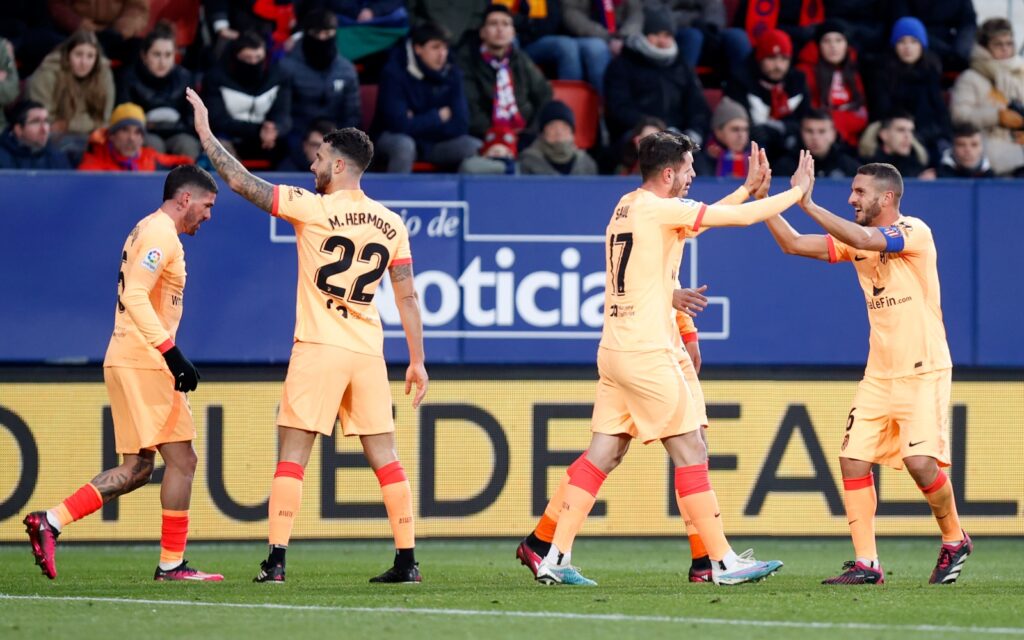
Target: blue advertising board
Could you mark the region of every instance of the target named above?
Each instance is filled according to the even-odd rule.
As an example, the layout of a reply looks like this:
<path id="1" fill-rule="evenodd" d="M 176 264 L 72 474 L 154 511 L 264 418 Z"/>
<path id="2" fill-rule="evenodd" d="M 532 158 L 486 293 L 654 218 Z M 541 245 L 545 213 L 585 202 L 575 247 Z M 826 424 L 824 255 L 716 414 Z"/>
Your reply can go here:
<path id="1" fill-rule="evenodd" d="M 367 175 L 364 190 L 400 214 L 409 228 L 429 362 L 472 363 L 593 364 L 603 310 L 604 228 L 618 197 L 638 185 L 634 178 L 535 178 Z M 4 194 L 5 231 L 0 237 L 0 278 L 4 302 L 0 309 L 0 362 L 100 362 L 112 326 L 120 246 L 135 222 L 159 206 L 163 175 L 0 172 L 0 193 Z M 763 224 L 747 228 L 714 229 L 689 242 L 680 275 L 686 285 L 708 284 L 711 305 L 697 321 L 706 363 L 737 365 L 862 365 L 866 358 L 868 328 L 864 300 L 851 265 L 837 265 L 782 255 Z M 297 268 L 292 227 L 256 209 L 222 185 L 212 217 L 194 238 L 183 237 L 189 274 L 179 344 L 197 362 L 284 363 L 290 352 Z M 946 326 L 955 363 L 976 366 L 1024 366 L 1024 340 L 1015 338 L 1015 319 L 1024 316 L 1024 302 L 1013 293 L 1024 263 L 1010 244 L 1024 229 L 1014 205 L 1024 194 L 1024 185 L 1016 182 L 908 182 L 902 210 L 927 221 L 937 242 Z M 375 298 L 385 327 L 385 355 L 395 363 L 407 357 L 404 336 L 386 277 Z M 848 181 L 821 181 L 816 185 L 815 200 L 843 216 L 850 215 Z M 733 181 L 697 180 L 689 196 L 711 203 L 736 188 Z M 271 182 L 311 187 L 310 174 L 268 175 Z M 785 216 L 801 232 L 821 232 L 795 207 Z"/>

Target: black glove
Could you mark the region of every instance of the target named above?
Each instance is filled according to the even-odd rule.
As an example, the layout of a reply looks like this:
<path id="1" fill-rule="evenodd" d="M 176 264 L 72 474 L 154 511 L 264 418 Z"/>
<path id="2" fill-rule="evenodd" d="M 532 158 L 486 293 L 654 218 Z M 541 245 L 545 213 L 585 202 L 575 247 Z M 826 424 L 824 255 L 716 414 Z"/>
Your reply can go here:
<path id="1" fill-rule="evenodd" d="M 1023 116 L 1024 116 L 1024 104 L 1016 100 L 1012 100 L 1006 107 L 1014 111 Z"/>
<path id="2" fill-rule="evenodd" d="M 196 390 L 201 376 L 195 366 L 188 360 L 177 346 L 174 346 L 162 354 L 174 378 L 174 387 L 176 391 L 188 392 Z"/>

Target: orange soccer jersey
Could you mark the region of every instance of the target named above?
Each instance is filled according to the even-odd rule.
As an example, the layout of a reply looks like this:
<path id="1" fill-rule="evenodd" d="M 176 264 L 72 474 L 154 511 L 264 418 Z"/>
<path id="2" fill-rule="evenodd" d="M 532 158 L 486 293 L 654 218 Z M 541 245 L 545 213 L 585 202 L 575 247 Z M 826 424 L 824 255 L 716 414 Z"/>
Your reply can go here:
<path id="1" fill-rule="evenodd" d="M 345 190 L 326 195 L 319 195 L 298 187 L 275 186 L 272 214 L 292 223 L 295 227 L 298 256 L 297 308 L 294 337 L 296 341 L 332 345 L 373 356 L 383 356 L 383 329 L 376 308 L 372 303 L 375 291 L 385 271 L 389 266 L 412 263 L 408 233 L 400 216 L 368 197 L 360 190 Z"/>
<path id="2" fill-rule="evenodd" d="M 141 369 L 165 369 L 166 365 L 158 347 L 174 339 L 183 311 L 183 294 L 186 278 L 184 252 L 173 221 L 166 213 L 159 209 L 138 223 L 126 239 L 121 256 L 121 267 L 118 277 L 118 296 L 115 314 L 115 324 L 104 362 L 104 367 L 125 367 Z"/>
<path id="3" fill-rule="evenodd" d="M 672 304 L 672 292 L 678 285 L 678 272 L 686 230 L 693 234 L 700 230 L 700 220 L 707 205 L 695 201 L 675 198 L 661 198 L 642 188 L 623 196 L 616 207 L 606 231 L 606 271 L 605 318 L 600 347 L 618 351 L 642 351 L 656 349 L 670 349 L 678 344 L 678 329 Z"/>
<path id="4" fill-rule="evenodd" d="M 858 250 L 828 236 L 829 262 L 852 261 L 865 295 L 871 329 L 869 354 L 865 376 L 888 379 L 920 374 L 952 367 L 942 316 L 936 249 L 930 228 L 920 219 L 901 215 L 895 224 L 881 229 L 891 244 L 886 251 L 878 252 Z"/>

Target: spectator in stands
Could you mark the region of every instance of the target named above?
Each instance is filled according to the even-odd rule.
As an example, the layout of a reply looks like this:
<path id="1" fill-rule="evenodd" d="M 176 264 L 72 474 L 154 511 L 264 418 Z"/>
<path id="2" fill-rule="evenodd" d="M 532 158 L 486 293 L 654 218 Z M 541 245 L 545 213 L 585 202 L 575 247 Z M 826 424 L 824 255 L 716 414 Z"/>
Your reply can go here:
<path id="1" fill-rule="evenodd" d="M 465 159 L 459 169 L 460 173 L 474 174 L 513 175 L 518 172 L 517 158 L 518 154 L 518 136 L 514 131 L 504 125 L 488 129 L 478 155 Z"/>
<path id="2" fill-rule="evenodd" d="M 72 168 L 67 156 L 49 143 L 50 128 L 49 115 L 45 107 L 41 103 L 30 100 L 24 100 L 14 106 L 12 113 L 12 122 L 0 135 L 0 169 L 25 169 L 40 170 Z"/>
<path id="3" fill-rule="evenodd" d="M 211 128 L 216 136 L 231 146 L 240 159 L 267 162 L 273 167 L 287 155 L 286 137 L 291 130 L 291 93 L 289 84 L 276 65 L 268 66 L 267 53 L 263 38 L 256 32 L 245 32 L 232 42 L 231 55 L 207 74 L 203 88 L 204 97 L 209 110 Z"/>
<path id="4" fill-rule="evenodd" d="M 821 109 L 810 109 L 801 120 L 800 138 L 801 142 L 800 147 L 811 152 L 815 163 L 815 173 L 816 177 L 835 178 L 852 177 L 856 174 L 860 164 L 853 154 L 851 149 L 837 136 L 837 130 L 829 112 Z M 779 175 L 786 175 L 795 171 L 798 164 L 798 150 L 794 150 L 776 162 L 773 172 Z"/>
<path id="5" fill-rule="evenodd" d="M 805 45 L 815 38 L 817 25 L 825 18 L 825 10 L 823 0 L 739 0 L 734 16 L 734 26 L 745 30 L 751 43 L 755 45 L 768 31 L 777 30 L 784 31 L 789 38 L 793 52 L 800 52 Z"/>
<path id="6" fill-rule="evenodd" d="M 909 114 L 904 113 L 892 116 L 882 121 L 875 136 L 869 137 L 872 129 L 867 130 L 860 144 L 860 153 L 865 162 L 888 163 L 896 167 L 904 178 L 934 179 L 936 175 L 935 169 L 929 167 L 929 157 L 924 147 L 914 137 L 915 122 Z"/>
<path id="7" fill-rule="evenodd" d="M 861 69 L 865 69 L 875 62 L 888 47 L 889 29 L 895 18 L 892 14 L 892 2 L 888 0 L 824 0 L 825 15 L 830 19 L 839 23 L 850 44 L 857 52 Z"/>
<path id="8" fill-rule="evenodd" d="M 40 0 L 3 0 L 0 4 L 0 37 L 10 40 L 16 52 L 19 71 L 23 78 L 31 75 L 45 56 L 58 46 L 67 37 L 58 32 L 52 21 L 46 3 Z"/>
<path id="9" fill-rule="evenodd" d="M 149 0 L 46 0 L 54 23 L 59 30 L 66 34 L 71 34 L 80 30 L 93 32 L 102 46 L 102 50 L 108 58 L 124 63 L 131 63 L 136 57 L 149 20 Z"/>
<path id="10" fill-rule="evenodd" d="M 507 6 L 512 14 L 519 46 L 538 65 L 552 68 L 558 79 L 579 81 L 584 80 L 584 62 L 578 39 L 560 33 L 562 22 L 561 0 L 495 0 L 495 4 Z"/>
<path id="11" fill-rule="evenodd" d="M 605 87 L 604 78 L 605 71 L 612 58 L 622 52 L 626 39 L 642 32 L 644 17 L 642 0 L 563 0 L 563 19 L 566 32 L 577 40 L 583 62 L 587 81 L 600 91 Z"/>
<path id="12" fill-rule="evenodd" d="M 656 116 L 689 136 L 700 145 L 708 133 L 711 113 L 703 94 L 703 89 L 693 70 L 680 55 L 673 33 L 671 16 L 665 11 L 648 11 L 645 17 L 642 34 L 635 34 L 629 37 L 622 54 L 610 64 L 605 79 L 606 120 L 613 141 L 620 141 L 642 116 Z"/>
<path id="13" fill-rule="evenodd" d="M 704 147 L 694 158 L 694 169 L 699 176 L 712 176 L 746 178 L 749 165 L 750 131 L 749 117 L 742 105 L 727 97 L 723 97 L 713 112 L 711 123 L 712 133 Z"/>
<path id="14" fill-rule="evenodd" d="M 720 61 L 727 58 L 722 47 L 736 49 L 735 41 L 739 39 L 740 59 L 749 53 L 751 47 L 746 33 L 741 29 L 726 27 L 726 8 L 723 0 L 644 0 L 645 8 L 649 10 L 668 10 L 672 15 L 674 32 L 681 55 L 692 68 L 702 61 L 713 67 L 718 67 Z"/>
<path id="15" fill-rule="evenodd" d="M 395 50 L 382 71 L 379 92 L 376 128 L 380 131 L 376 147 L 379 153 L 387 158 L 387 172 L 392 173 L 410 173 L 417 158 L 448 170 L 456 170 L 463 160 L 476 154 L 481 145 L 481 140 L 468 135 L 469 116 L 461 71 L 448 60 L 447 33 L 438 24 L 424 23 L 413 30 L 404 47 Z"/>
<path id="16" fill-rule="evenodd" d="M 352 63 L 340 55 L 335 41 L 338 23 L 337 16 L 324 9 L 315 9 L 304 16 L 302 24 L 303 28 L 300 44 L 281 60 L 280 67 L 290 86 L 291 101 L 292 135 L 289 139 L 289 146 L 294 149 L 301 145 L 301 136 L 316 118 L 326 118 L 338 124 L 340 128 L 361 126 L 362 121 L 359 82 L 356 70 Z"/>
<path id="17" fill-rule="evenodd" d="M 409 12 L 411 16 L 413 28 L 427 22 L 440 25 L 446 29 L 450 35 L 453 46 L 460 49 L 474 39 L 476 34 L 483 24 L 486 10 L 488 5 L 485 0 L 409 0 Z"/>
<path id="18" fill-rule="evenodd" d="M 764 148 L 769 159 L 773 161 L 797 145 L 801 118 L 810 107 L 804 75 L 790 66 L 793 50 L 789 36 L 781 30 L 773 29 L 764 33 L 759 40 L 744 75 L 728 82 L 726 90 L 727 95 L 745 107 L 751 119 L 751 138 Z"/>
<path id="19" fill-rule="evenodd" d="M 29 98 L 43 104 L 51 117 L 51 136 L 57 147 L 71 155 L 73 160 L 80 157 L 90 132 L 105 126 L 113 108 L 115 97 L 115 88 L 109 62 L 103 55 L 95 33 L 79 30 L 46 57 L 27 83 L 27 94 Z"/>
<path id="20" fill-rule="evenodd" d="M 552 97 L 552 89 L 540 71 L 529 58 L 514 45 L 515 32 L 511 13 L 504 5 L 489 5 L 479 35 L 481 44 L 477 47 L 464 47 L 460 54 L 459 65 L 464 74 L 463 83 L 469 111 L 469 134 L 483 140 L 491 128 L 509 129 L 518 135 L 526 128 L 534 130 L 539 110 Z"/>
<path id="21" fill-rule="evenodd" d="M 326 119 L 316 119 L 310 123 L 299 146 L 290 148 L 288 156 L 278 165 L 277 171 L 284 172 L 309 172 L 313 162 L 325 136 L 337 128 L 335 123 Z"/>
<path id="22" fill-rule="evenodd" d="M 4 38 L 0 38 L 0 129 L 6 126 L 7 122 L 3 111 L 17 99 L 20 92 L 19 79 L 12 43 Z"/>
<path id="23" fill-rule="evenodd" d="M 659 131 L 664 131 L 667 127 L 664 121 L 659 118 L 651 116 L 644 116 L 633 126 L 621 147 L 620 163 L 614 172 L 619 175 L 634 175 L 639 174 L 639 142 L 646 136 Z"/>
<path id="24" fill-rule="evenodd" d="M 295 8 L 293 0 L 203 0 L 205 5 L 205 15 L 218 39 L 214 44 L 213 59 L 219 60 L 223 51 L 230 48 L 230 44 L 242 34 L 248 31 L 255 32 L 271 42 L 271 57 L 275 59 L 282 50 L 291 33 L 296 17 Z"/>
<path id="25" fill-rule="evenodd" d="M 145 172 L 171 168 L 180 165 L 193 163 L 193 158 L 181 155 L 162 154 L 145 145 L 144 133 L 146 125 L 145 113 L 139 105 L 128 103 L 117 105 L 112 114 L 110 126 L 105 130 L 96 131 L 90 138 L 90 145 L 77 169 L 92 171 L 112 171 Z"/>
<path id="26" fill-rule="evenodd" d="M 869 113 L 872 120 L 876 122 L 899 113 L 908 113 L 918 125 L 916 135 L 927 147 L 930 157 L 938 158 L 948 146 L 951 136 L 950 115 L 941 91 L 941 66 L 936 55 L 928 50 L 929 39 L 923 24 L 915 18 L 905 17 L 897 21 L 892 28 L 890 50 L 869 82 L 872 88 L 869 97 Z"/>
<path id="27" fill-rule="evenodd" d="M 959 76 L 952 90 L 952 110 L 955 121 L 975 124 L 982 132 L 986 151 L 996 175 L 1009 175 L 1024 167 L 1024 81 L 1024 59 L 1017 55 L 1011 24 L 1003 18 L 992 18 L 983 23 L 977 33 L 978 43 L 972 52 L 970 68 Z"/>
<path id="28" fill-rule="evenodd" d="M 521 153 L 519 160 L 521 174 L 544 175 L 595 175 L 599 172 L 596 162 L 584 151 L 578 148 L 575 143 L 575 116 L 567 104 L 557 100 L 552 100 L 543 107 L 539 115 L 540 136 Z"/>
<path id="29" fill-rule="evenodd" d="M 801 64 L 799 68 L 805 75 L 812 108 L 828 110 L 835 128 L 842 140 L 851 146 L 857 146 L 860 135 L 868 123 L 865 92 L 856 57 L 856 53 L 850 48 L 841 24 L 836 21 L 827 20 L 819 25 L 816 41 L 817 61 Z M 809 47 L 812 56 L 815 47 Z"/>
<path id="30" fill-rule="evenodd" d="M 140 105 L 146 114 L 146 145 L 161 153 L 185 155 L 195 159 L 201 152 L 199 141 L 192 132 L 192 110 L 185 99 L 185 90 L 192 82 L 192 73 L 175 63 L 175 40 L 173 28 L 165 23 L 159 23 L 143 40 L 140 58 L 123 72 L 118 84 L 117 99 L 118 104 L 129 102 Z"/>
<path id="31" fill-rule="evenodd" d="M 896 17 L 912 16 L 919 19 L 926 28 L 931 49 L 940 57 L 943 69 L 957 71 L 966 69 L 977 29 L 977 19 L 972 0 L 943 0 L 939 2 L 932 0 L 895 0 L 893 10 Z"/>
<path id="32" fill-rule="evenodd" d="M 952 147 L 941 157 L 937 170 L 938 178 L 991 178 L 996 176 L 985 153 L 981 131 L 977 126 L 968 123 L 954 125 Z"/>

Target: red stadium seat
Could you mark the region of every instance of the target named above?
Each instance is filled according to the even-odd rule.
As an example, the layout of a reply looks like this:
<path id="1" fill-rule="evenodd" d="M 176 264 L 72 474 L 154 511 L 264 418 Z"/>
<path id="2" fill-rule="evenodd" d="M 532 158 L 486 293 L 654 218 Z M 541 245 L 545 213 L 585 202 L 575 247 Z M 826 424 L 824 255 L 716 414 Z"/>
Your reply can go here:
<path id="1" fill-rule="evenodd" d="M 360 84 L 360 95 L 362 118 L 361 126 L 364 132 L 369 132 L 372 125 L 375 112 L 378 94 L 378 86 L 371 84 Z"/>
<path id="2" fill-rule="evenodd" d="M 723 96 L 723 91 L 720 89 L 711 89 L 705 88 L 703 91 L 705 99 L 711 111 L 715 111 L 714 110 L 721 100 Z"/>
<path id="3" fill-rule="evenodd" d="M 552 80 L 551 84 L 553 89 L 554 98 L 566 103 L 572 110 L 576 119 L 575 141 L 577 146 L 582 149 L 590 149 L 597 143 L 601 100 L 596 90 L 588 83 L 583 81 L 563 80 Z"/>

